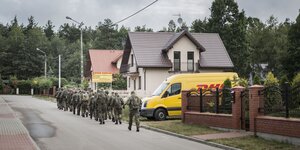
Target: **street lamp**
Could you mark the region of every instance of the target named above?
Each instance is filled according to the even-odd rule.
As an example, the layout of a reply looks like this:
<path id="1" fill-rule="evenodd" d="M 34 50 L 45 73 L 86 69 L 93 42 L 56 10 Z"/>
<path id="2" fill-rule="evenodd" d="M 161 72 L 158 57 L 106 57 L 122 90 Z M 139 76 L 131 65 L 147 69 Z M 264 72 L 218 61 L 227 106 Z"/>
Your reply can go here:
<path id="1" fill-rule="evenodd" d="M 47 59 L 46 53 L 38 48 L 36 48 L 36 50 L 42 52 L 43 53 L 45 58 L 44 65 L 45 65 L 44 68 L 44 73 L 46 79 L 47 76 L 47 64 L 46 57 Z"/>
<path id="2" fill-rule="evenodd" d="M 78 24 L 79 24 L 80 32 L 80 37 L 81 51 L 81 83 L 83 83 L 83 50 L 82 35 L 82 28 L 81 28 L 84 24 L 82 21 L 81 23 L 75 20 L 68 16 L 66 16 L 66 19 L 68 19 Z"/>

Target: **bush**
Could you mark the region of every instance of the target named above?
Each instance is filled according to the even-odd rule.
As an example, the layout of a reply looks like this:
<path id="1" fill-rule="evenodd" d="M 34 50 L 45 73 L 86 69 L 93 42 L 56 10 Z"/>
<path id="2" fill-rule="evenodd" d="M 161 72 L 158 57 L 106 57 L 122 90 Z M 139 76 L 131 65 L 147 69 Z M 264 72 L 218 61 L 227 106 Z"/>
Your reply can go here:
<path id="1" fill-rule="evenodd" d="M 127 88 L 127 82 L 126 78 L 125 78 L 120 74 L 114 74 L 113 77 L 112 88 L 116 90 L 123 90 Z"/>
<path id="2" fill-rule="evenodd" d="M 31 89 L 31 80 L 19 80 L 17 84 L 17 87 L 20 89 Z"/>
<path id="3" fill-rule="evenodd" d="M 300 107 L 300 96 L 299 92 L 300 88 L 299 85 L 300 87 L 300 72 L 293 78 L 292 85 L 292 91 L 293 91 L 295 92 L 291 92 L 292 96 L 292 101 L 289 103 L 292 108 L 300 108 L 299 105 Z"/>
<path id="4" fill-rule="evenodd" d="M 289 82 L 287 75 L 285 75 L 281 77 L 279 83 L 280 81 L 280 86 L 283 87 L 284 87 L 285 84 Z"/>
<path id="5" fill-rule="evenodd" d="M 231 109 L 230 109 L 232 104 L 231 103 L 232 99 L 231 92 L 231 83 L 230 79 L 226 79 L 223 84 L 224 84 L 224 87 L 222 91 L 222 101 L 223 113 L 231 113 Z"/>
<path id="6" fill-rule="evenodd" d="M 0 77 L 0 92 L 2 92 L 4 86 L 3 81 Z"/>
<path id="7" fill-rule="evenodd" d="M 53 85 L 52 81 L 50 79 L 44 78 L 40 78 L 39 82 L 38 83 L 38 87 L 41 89 L 48 89 L 52 87 Z"/>
<path id="8" fill-rule="evenodd" d="M 53 86 L 59 87 L 59 79 L 55 77 L 50 77 L 51 82 L 52 80 Z M 65 78 L 61 78 L 61 87 L 63 87 L 68 84 L 68 82 Z"/>
<path id="9" fill-rule="evenodd" d="M 80 85 L 82 89 L 88 90 L 87 89 L 89 85 L 89 81 L 86 79 L 84 79 L 82 84 Z"/>
<path id="10" fill-rule="evenodd" d="M 232 85 L 233 87 L 238 86 L 248 87 L 248 80 L 243 78 L 239 78 L 236 76 L 234 76 L 232 81 Z"/>
<path id="11" fill-rule="evenodd" d="M 300 71 L 293 79 L 292 84 L 293 89 L 294 88 L 300 85 Z"/>
<path id="12" fill-rule="evenodd" d="M 53 83 L 51 79 L 49 78 L 39 77 L 35 77 L 37 78 L 33 78 L 31 81 L 31 87 L 36 88 L 44 89 L 48 89 L 52 87 L 53 85 Z"/>
<path id="13" fill-rule="evenodd" d="M 264 84 L 265 88 L 264 99 L 264 106 L 268 111 L 268 109 L 273 110 L 281 107 L 282 106 L 282 102 L 281 91 L 279 86 L 279 82 L 277 78 L 270 72 L 269 72 L 266 77 L 265 83 Z"/>
<path id="14" fill-rule="evenodd" d="M 9 81 L 9 85 L 13 88 L 17 88 L 18 80 L 16 76 L 10 76 Z"/>
<path id="15" fill-rule="evenodd" d="M 261 79 L 260 78 L 256 73 L 253 79 L 253 85 L 261 85 Z"/>

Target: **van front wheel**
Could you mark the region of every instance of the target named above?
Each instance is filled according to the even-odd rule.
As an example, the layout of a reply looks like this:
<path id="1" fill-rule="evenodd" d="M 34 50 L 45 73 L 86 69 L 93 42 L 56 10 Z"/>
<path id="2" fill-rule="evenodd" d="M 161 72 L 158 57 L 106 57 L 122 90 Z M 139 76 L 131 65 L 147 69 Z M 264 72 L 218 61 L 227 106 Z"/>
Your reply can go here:
<path id="1" fill-rule="evenodd" d="M 159 121 L 166 120 L 166 118 L 167 114 L 165 110 L 161 108 L 160 108 L 156 110 L 155 113 L 155 119 Z"/>

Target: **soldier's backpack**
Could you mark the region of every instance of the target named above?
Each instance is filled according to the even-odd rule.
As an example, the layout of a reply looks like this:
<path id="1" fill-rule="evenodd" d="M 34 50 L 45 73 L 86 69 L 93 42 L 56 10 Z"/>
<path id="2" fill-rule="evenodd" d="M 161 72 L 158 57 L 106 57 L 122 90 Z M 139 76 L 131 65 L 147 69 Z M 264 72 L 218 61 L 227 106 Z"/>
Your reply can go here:
<path id="1" fill-rule="evenodd" d="M 139 109 L 140 107 L 140 105 L 139 100 L 137 96 L 133 96 L 132 103 L 132 109 Z"/>
<path id="2" fill-rule="evenodd" d="M 122 102 L 120 97 L 116 97 L 114 106 L 117 108 L 122 108 Z"/>
<path id="3" fill-rule="evenodd" d="M 88 95 L 89 94 L 83 94 L 83 101 L 88 101 L 88 97 L 89 99 Z"/>

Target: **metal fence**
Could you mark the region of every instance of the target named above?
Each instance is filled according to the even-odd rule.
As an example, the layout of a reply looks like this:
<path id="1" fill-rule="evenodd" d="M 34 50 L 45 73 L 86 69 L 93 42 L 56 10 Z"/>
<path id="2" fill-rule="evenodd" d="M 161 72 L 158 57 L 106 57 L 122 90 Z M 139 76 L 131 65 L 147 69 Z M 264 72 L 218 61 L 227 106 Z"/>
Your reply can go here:
<path id="1" fill-rule="evenodd" d="M 189 97 L 188 95 L 188 102 L 187 109 L 191 111 L 207 112 L 214 113 L 218 113 L 231 114 L 232 112 L 232 108 L 233 96 L 232 90 L 227 88 L 219 89 L 220 88 L 216 88 L 212 89 L 201 89 L 196 93 L 194 93 L 194 96 L 190 95 Z"/>
<path id="2" fill-rule="evenodd" d="M 259 109 L 259 111 L 265 114 L 265 115 L 277 117 L 284 117 L 289 118 L 291 117 L 296 118 L 300 118 L 300 85 L 292 88 L 289 84 L 285 84 L 282 86 L 274 86 L 266 87 L 261 91 L 259 91 L 259 95 L 262 95 L 264 98 L 264 107 Z"/>

